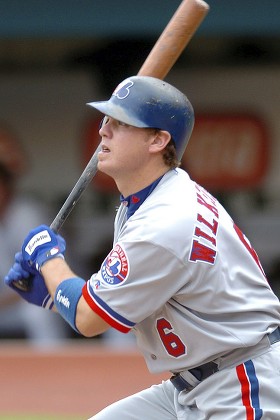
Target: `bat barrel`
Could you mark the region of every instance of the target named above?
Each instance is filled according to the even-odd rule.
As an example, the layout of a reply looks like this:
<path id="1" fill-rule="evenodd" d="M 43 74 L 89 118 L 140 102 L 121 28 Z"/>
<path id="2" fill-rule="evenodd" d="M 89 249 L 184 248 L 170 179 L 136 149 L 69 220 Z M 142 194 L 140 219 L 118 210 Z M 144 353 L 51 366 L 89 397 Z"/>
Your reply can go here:
<path id="1" fill-rule="evenodd" d="M 209 5 L 202 0 L 184 0 L 182 2 L 164 30 L 137 74 L 144 76 L 152 76 L 160 79 L 164 79 L 186 46 L 205 17 L 209 10 Z"/>

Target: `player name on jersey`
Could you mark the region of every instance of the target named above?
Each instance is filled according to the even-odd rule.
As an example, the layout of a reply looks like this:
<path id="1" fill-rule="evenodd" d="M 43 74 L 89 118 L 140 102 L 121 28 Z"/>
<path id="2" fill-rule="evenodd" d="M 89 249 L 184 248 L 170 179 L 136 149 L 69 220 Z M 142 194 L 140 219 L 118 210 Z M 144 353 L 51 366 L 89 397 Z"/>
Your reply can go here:
<path id="1" fill-rule="evenodd" d="M 199 205 L 199 211 L 197 214 L 197 221 L 194 233 L 194 237 L 192 243 L 192 247 L 190 256 L 190 260 L 194 262 L 200 261 L 212 264 L 214 264 L 217 252 L 216 247 L 216 238 L 218 227 L 218 221 L 219 215 L 215 198 L 202 187 L 196 184 L 197 201 Z"/>

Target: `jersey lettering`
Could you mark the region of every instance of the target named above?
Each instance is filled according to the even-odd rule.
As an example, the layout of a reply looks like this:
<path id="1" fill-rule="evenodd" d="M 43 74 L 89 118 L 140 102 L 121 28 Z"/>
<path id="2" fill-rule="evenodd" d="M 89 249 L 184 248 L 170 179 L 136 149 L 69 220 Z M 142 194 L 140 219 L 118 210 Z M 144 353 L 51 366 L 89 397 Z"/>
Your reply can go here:
<path id="1" fill-rule="evenodd" d="M 190 257 L 190 261 L 191 261 L 195 262 L 200 261 L 212 264 L 214 264 L 216 256 L 216 251 L 213 249 L 203 244 L 196 240 L 193 240 L 193 244 Z"/>
<path id="2" fill-rule="evenodd" d="M 170 322 L 164 318 L 161 318 L 157 320 L 156 327 L 161 340 L 168 354 L 174 357 L 179 357 L 185 354 L 186 352 L 186 348 L 184 344 L 181 340 L 179 336 L 175 334 L 172 326 Z"/>
<path id="3" fill-rule="evenodd" d="M 218 227 L 218 221 L 219 215 L 215 199 L 205 190 L 200 185 L 196 184 L 197 201 L 199 205 L 199 211 L 197 215 L 197 222 L 195 228 L 189 260 L 193 262 L 197 262 L 199 261 L 211 264 L 214 264 L 217 252 L 216 247 L 216 238 Z M 208 220 L 209 216 L 209 212 L 206 210 L 210 210 L 212 214 L 211 218 Z M 214 214 L 215 218 L 212 218 Z"/>
<path id="4" fill-rule="evenodd" d="M 202 187 L 197 184 L 196 183 L 197 195 L 197 199 L 198 203 L 204 206 L 213 213 L 216 218 L 220 217 L 219 216 L 217 208 L 215 202 L 216 204 L 216 201 L 213 196 Z"/>
<path id="5" fill-rule="evenodd" d="M 198 214 L 197 218 L 198 222 L 202 223 L 208 227 L 212 232 L 215 236 L 217 233 L 218 224 L 217 220 L 213 219 L 212 222 L 212 224 L 205 219 L 201 214 Z"/>
<path id="6" fill-rule="evenodd" d="M 213 237 L 209 235 L 202 230 L 198 227 L 196 227 L 195 230 L 195 236 L 200 237 L 202 237 L 210 242 L 215 246 L 216 246 L 216 239 Z"/>

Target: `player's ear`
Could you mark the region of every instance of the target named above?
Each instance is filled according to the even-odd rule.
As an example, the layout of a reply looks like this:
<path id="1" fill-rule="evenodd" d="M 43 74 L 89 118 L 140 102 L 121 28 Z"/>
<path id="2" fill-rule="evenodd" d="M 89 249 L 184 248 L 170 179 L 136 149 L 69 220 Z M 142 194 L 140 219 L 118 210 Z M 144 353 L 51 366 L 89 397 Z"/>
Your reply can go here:
<path id="1" fill-rule="evenodd" d="M 152 141 L 150 147 L 151 152 L 158 152 L 163 150 L 169 142 L 171 138 L 171 136 L 169 132 L 164 130 L 156 130 L 153 136 Z"/>

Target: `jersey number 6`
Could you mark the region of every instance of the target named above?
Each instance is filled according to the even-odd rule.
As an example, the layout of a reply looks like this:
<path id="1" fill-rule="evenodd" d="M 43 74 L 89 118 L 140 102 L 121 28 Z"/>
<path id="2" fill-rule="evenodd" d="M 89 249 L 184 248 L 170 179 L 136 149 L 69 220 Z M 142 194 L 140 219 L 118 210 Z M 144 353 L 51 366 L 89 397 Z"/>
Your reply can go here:
<path id="1" fill-rule="evenodd" d="M 174 357 L 179 357 L 185 354 L 186 353 L 186 349 L 184 344 L 181 340 L 178 335 L 177 335 L 173 332 L 173 328 L 169 321 L 163 318 L 161 318 L 157 320 L 157 322 L 156 327 L 162 342 L 168 354 Z"/>

